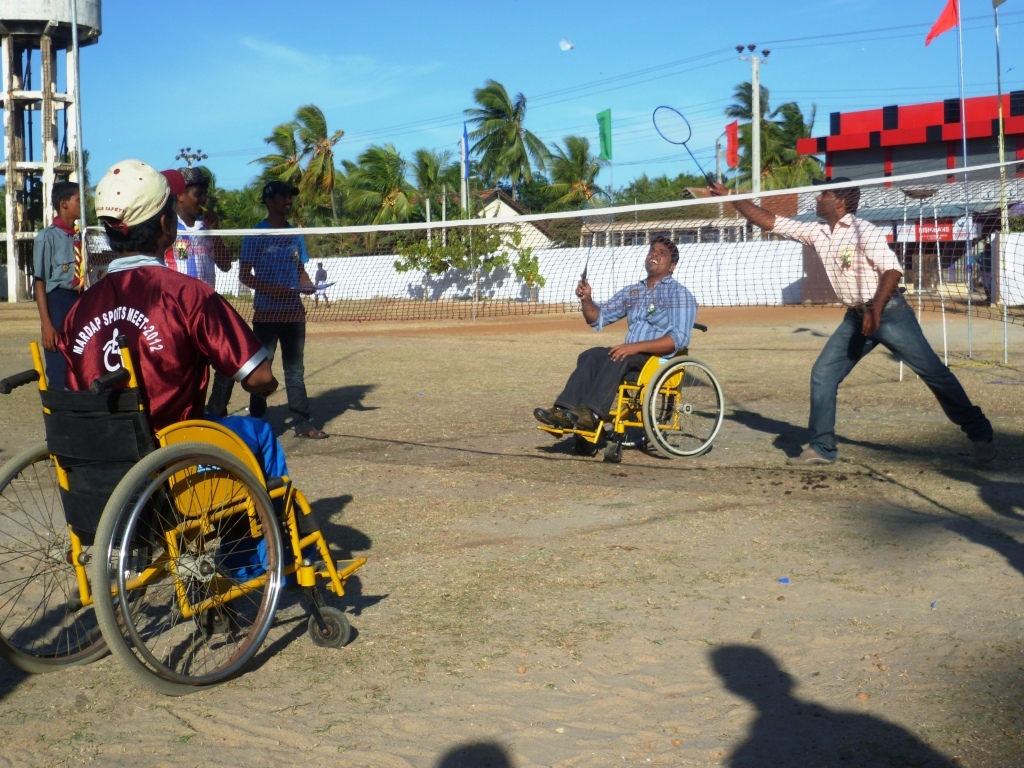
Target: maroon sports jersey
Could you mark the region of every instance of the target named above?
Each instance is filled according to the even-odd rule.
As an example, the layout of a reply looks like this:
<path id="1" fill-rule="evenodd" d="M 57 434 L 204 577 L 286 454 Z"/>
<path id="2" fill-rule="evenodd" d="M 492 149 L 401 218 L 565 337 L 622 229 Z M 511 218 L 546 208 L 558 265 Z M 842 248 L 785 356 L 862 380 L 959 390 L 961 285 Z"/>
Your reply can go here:
<path id="1" fill-rule="evenodd" d="M 69 390 L 87 390 L 94 379 L 121 367 L 116 337 L 126 335 L 154 431 L 182 420 L 203 417 L 209 365 L 240 382 L 268 356 L 265 349 L 236 311 L 203 281 L 165 268 L 162 259 L 137 255 L 112 261 L 108 275 L 83 293 L 66 319 L 57 344 L 68 362 L 67 383 Z"/>

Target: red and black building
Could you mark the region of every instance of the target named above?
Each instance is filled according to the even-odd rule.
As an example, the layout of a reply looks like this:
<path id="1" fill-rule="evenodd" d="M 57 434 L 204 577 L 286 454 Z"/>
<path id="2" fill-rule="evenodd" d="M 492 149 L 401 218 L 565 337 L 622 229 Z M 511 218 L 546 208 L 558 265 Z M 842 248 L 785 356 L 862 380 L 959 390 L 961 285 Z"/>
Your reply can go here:
<path id="1" fill-rule="evenodd" d="M 963 168 L 962 130 L 966 129 L 968 164 L 972 166 L 998 162 L 998 97 L 993 95 L 965 99 L 966 126 L 961 120 L 961 104 L 959 99 L 909 105 L 893 105 L 871 110 L 831 113 L 829 135 L 799 140 L 796 149 L 803 155 L 825 155 L 825 178 L 874 179 L 911 173 Z M 1021 160 L 1015 175 L 1024 178 L 1024 90 L 1002 95 L 1006 160 Z"/>

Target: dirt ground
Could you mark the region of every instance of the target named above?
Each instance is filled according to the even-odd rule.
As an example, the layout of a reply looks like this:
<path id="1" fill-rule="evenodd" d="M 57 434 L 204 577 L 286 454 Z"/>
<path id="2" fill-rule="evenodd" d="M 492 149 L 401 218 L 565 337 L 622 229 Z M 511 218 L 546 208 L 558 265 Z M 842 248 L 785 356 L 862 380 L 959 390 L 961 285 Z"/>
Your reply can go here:
<path id="1" fill-rule="evenodd" d="M 343 601 L 358 635 L 344 650 L 317 649 L 306 636 L 302 607 L 290 592 L 254 668 L 232 682 L 182 698 L 166 698 L 139 685 L 112 659 L 44 676 L 25 676 L 0 661 L 0 765 L 227 766 L 313 765 L 397 767 L 510 766 L 1018 766 L 1024 745 L 1024 481 L 1024 369 L 953 356 L 950 365 L 996 426 L 1001 456 L 984 470 L 971 465 L 968 442 L 946 421 L 928 390 L 882 351 L 869 356 L 842 387 L 839 400 L 840 462 L 813 472 L 784 466 L 804 438 L 810 364 L 840 316 L 835 309 L 702 310 L 709 333 L 696 335 L 690 352 L 714 368 L 727 397 L 726 422 L 709 455 L 672 461 L 628 450 L 620 466 L 580 457 L 535 428 L 531 410 L 552 401 L 580 350 L 622 339 L 617 327 L 596 338 L 578 316 L 429 324 L 310 326 L 306 384 L 331 439 L 303 442 L 284 430 L 284 392 L 272 396 L 267 417 L 281 430 L 293 477 L 314 503 L 340 556 L 353 552 L 369 559 Z M 0 400 L 0 460 L 42 435 L 37 396 L 26 388 Z M 0 376 L 28 367 L 25 346 L 37 331 L 31 309 L 0 312 Z M 975 320 L 974 341 L 991 360 L 1002 330 Z M 963 351 L 966 320 L 958 318 L 949 330 L 952 348 Z M 928 337 L 941 348 L 941 331 L 935 315 L 925 317 Z M 1011 346 L 1024 357 L 1024 328 L 1010 328 Z"/>

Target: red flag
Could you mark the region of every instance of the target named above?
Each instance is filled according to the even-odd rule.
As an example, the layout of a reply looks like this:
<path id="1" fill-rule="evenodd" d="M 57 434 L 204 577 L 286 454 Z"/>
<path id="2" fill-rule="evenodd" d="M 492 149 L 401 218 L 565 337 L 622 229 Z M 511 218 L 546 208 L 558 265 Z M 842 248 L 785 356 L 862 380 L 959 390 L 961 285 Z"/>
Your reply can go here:
<path id="1" fill-rule="evenodd" d="M 725 130 L 727 141 L 726 162 L 729 167 L 737 167 L 739 162 L 738 120 L 728 124 Z"/>
<path id="2" fill-rule="evenodd" d="M 958 0 L 948 0 L 947 4 L 927 35 L 925 42 L 925 46 L 929 45 L 932 40 L 938 36 L 958 25 L 959 21 Z"/>

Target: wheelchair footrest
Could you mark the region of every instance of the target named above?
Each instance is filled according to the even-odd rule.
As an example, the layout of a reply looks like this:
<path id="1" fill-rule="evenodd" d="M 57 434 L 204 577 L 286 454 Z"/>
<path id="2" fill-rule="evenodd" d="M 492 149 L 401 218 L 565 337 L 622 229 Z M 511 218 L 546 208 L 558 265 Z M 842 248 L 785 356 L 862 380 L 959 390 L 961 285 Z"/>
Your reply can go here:
<path id="1" fill-rule="evenodd" d="M 335 565 L 339 578 L 343 580 L 352 574 L 367 562 L 366 558 L 357 558 L 349 560 L 338 560 Z"/>

